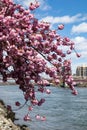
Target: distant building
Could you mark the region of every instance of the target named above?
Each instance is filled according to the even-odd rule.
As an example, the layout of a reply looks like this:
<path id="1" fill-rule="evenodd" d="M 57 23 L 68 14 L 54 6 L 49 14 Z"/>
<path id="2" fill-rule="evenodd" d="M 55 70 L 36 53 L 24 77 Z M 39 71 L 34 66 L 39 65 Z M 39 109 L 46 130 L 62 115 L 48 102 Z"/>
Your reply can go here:
<path id="1" fill-rule="evenodd" d="M 76 70 L 76 76 L 83 77 L 87 77 L 87 66 L 83 65 L 84 66 L 78 66 Z"/>

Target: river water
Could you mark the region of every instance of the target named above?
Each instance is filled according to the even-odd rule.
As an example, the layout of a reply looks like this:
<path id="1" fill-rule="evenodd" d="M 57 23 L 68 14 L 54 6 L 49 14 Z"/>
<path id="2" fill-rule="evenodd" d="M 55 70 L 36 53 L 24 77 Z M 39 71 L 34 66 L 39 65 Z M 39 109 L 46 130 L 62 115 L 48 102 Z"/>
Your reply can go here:
<path id="1" fill-rule="evenodd" d="M 50 85 L 49 90 L 50 88 L 52 93 L 50 95 L 44 94 L 46 95 L 40 94 L 38 94 L 38 98 L 42 97 L 41 96 L 46 99 L 46 102 L 40 107 L 38 107 L 34 108 L 33 112 L 29 114 L 32 116 L 32 121 L 25 122 L 23 121 L 23 117 L 27 112 L 27 106 L 26 106 L 21 109 L 17 111 L 15 111 L 16 113 L 16 118 L 20 118 L 14 123 L 20 124 L 24 124 L 29 126 L 30 130 L 87 130 L 87 88 L 77 88 L 79 94 L 76 96 L 72 95 L 70 90 L 69 89 L 59 88 L 51 86 Z M 0 99 L 2 99 L 6 102 L 4 103 L 11 105 L 12 103 L 12 108 L 15 109 L 16 109 L 15 105 L 15 101 L 19 101 L 22 103 L 24 103 L 23 95 L 21 91 L 18 88 L 18 86 L 4 86 L 6 87 L 0 86 Z M 46 121 L 39 121 L 34 118 L 38 113 L 41 115 L 45 115 L 47 119 Z"/>

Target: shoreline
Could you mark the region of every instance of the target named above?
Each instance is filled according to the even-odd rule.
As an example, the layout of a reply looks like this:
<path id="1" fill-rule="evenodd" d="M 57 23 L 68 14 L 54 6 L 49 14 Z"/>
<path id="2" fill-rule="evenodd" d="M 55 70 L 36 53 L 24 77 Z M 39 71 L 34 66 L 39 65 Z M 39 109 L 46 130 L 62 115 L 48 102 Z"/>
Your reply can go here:
<path id="1" fill-rule="evenodd" d="M 30 130 L 27 126 L 23 125 L 17 125 L 13 122 L 16 120 L 15 117 L 15 113 L 9 110 L 8 111 L 3 101 L 1 99 L 0 101 L 0 130 Z"/>
<path id="2" fill-rule="evenodd" d="M 14 82 L 0 82 L 0 85 L 18 85 Z"/>
<path id="3" fill-rule="evenodd" d="M 0 82 L 0 86 L 4 86 L 13 85 L 19 85 L 14 82 Z M 81 83 L 83 84 L 79 83 L 74 86 L 76 87 L 83 88 L 87 88 L 87 83 Z M 57 86 L 58 85 L 53 84 L 49 84 L 48 86 L 47 84 L 47 88 L 49 85 L 49 87 L 51 86 L 60 87 L 58 86 L 62 87 L 61 85 Z"/>

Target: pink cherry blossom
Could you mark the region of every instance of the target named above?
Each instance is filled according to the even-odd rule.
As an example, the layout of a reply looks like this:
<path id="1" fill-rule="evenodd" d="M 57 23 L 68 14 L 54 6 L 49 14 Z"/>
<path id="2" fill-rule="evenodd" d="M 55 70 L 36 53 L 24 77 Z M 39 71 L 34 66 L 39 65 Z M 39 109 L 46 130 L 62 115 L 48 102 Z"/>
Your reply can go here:
<path id="1" fill-rule="evenodd" d="M 45 116 L 41 116 L 41 121 L 46 121 L 46 117 Z"/>
<path id="2" fill-rule="evenodd" d="M 25 114 L 24 121 L 31 121 L 31 119 L 28 113 L 26 116 Z"/>
<path id="3" fill-rule="evenodd" d="M 7 109 L 8 111 L 12 111 L 12 107 L 9 105 L 7 105 Z"/>
<path id="4" fill-rule="evenodd" d="M 44 88 L 43 87 L 39 87 L 41 88 L 38 88 L 38 91 L 43 93 L 44 92 Z"/>
<path id="5" fill-rule="evenodd" d="M 30 10 L 34 10 L 36 8 L 35 5 L 36 4 L 31 3 L 29 7 Z"/>
<path id="6" fill-rule="evenodd" d="M 32 105 L 31 107 L 30 105 L 28 109 L 30 110 L 28 111 L 30 111 L 34 110 L 33 109 Z"/>
<path id="7" fill-rule="evenodd" d="M 73 95 L 77 95 L 78 94 L 77 90 L 73 90 L 72 93 Z"/>
<path id="8" fill-rule="evenodd" d="M 71 54 L 71 50 L 67 50 L 67 54 Z"/>
<path id="9" fill-rule="evenodd" d="M 66 42 L 70 42 L 70 39 L 67 37 L 65 37 L 64 40 Z"/>
<path id="10" fill-rule="evenodd" d="M 39 101 L 36 99 L 35 99 L 31 101 L 32 105 L 35 105 L 33 106 L 38 105 Z"/>
<path id="11" fill-rule="evenodd" d="M 38 8 L 40 5 L 40 3 L 36 1 L 35 7 Z"/>
<path id="12" fill-rule="evenodd" d="M 48 94 L 50 94 L 52 92 L 48 89 L 47 89 L 44 91 Z"/>
<path id="13" fill-rule="evenodd" d="M 45 101 L 46 100 L 42 98 L 43 99 L 40 99 L 39 103 L 38 101 L 38 106 L 41 106 Z"/>
<path id="14" fill-rule="evenodd" d="M 18 102 L 15 102 L 15 104 L 16 106 L 20 106 L 21 105 L 20 102 L 16 101 Z"/>
<path id="15" fill-rule="evenodd" d="M 38 114 L 34 117 L 38 120 L 41 120 L 41 116 Z"/>
<path id="16" fill-rule="evenodd" d="M 76 53 L 76 55 L 78 58 L 81 57 L 81 54 Z"/>
<path id="17" fill-rule="evenodd" d="M 61 23 L 58 27 L 59 30 L 63 30 L 64 29 L 64 25 L 62 24 Z"/>
<path id="18" fill-rule="evenodd" d="M 55 79 L 54 81 L 56 85 L 60 83 L 60 80 L 59 79 Z"/>

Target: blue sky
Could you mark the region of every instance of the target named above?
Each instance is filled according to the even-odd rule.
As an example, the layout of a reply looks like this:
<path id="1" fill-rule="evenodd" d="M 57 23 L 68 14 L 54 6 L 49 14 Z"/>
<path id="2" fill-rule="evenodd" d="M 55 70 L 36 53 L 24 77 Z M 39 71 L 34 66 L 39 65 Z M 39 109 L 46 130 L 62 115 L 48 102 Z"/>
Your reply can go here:
<path id="1" fill-rule="evenodd" d="M 60 23 L 63 23 L 65 26 L 64 30 L 57 32 L 63 36 L 67 36 L 72 39 L 75 43 L 77 52 L 80 52 L 81 56 L 80 58 L 77 58 L 74 52 L 73 52 L 71 56 L 72 62 L 72 70 L 74 74 L 76 70 L 76 66 L 87 65 L 87 0 L 54 0 L 38 0 L 40 3 L 40 8 L 34 11 L 35 17 L 39 19 L 39 20 L 43 20 L 51 23 L 51 26 L 53 29 L 57 27 Z M 27 9 L 30 2 L 34 2 L 36 0 L 14 0 L 15 4 L 16 3 L 22 4 Z"/>

